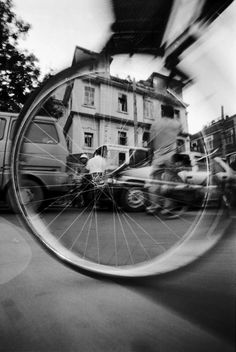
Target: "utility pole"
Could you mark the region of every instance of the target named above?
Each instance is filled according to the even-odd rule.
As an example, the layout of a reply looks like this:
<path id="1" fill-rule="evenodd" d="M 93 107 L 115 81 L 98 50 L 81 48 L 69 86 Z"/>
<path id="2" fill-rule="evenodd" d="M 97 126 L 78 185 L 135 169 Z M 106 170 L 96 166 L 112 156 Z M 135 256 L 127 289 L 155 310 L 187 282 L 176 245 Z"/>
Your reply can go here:
<path id="1" fill-rule="evenodd" d="M 132 86 L 133 90 L 133 102 L 134 118 L 134 146 L 137 146 L 138 144 L 138 128 L 137 111 L 137 105 L 136 88 L 136 83 L 135 78 L 133 78 L 133 82 Z"/>
<path id="2" fill-rule="evenodd" d="M 220 134 L 221 138 L 222 154 L 222 158 L 226 158 L 226 145 L 225 134 L 224 117 L 224 108 L 225 107 L 221 106 L 221 121 L 220 128 L 221 126 L 220 130 L 221 128 Z"/>

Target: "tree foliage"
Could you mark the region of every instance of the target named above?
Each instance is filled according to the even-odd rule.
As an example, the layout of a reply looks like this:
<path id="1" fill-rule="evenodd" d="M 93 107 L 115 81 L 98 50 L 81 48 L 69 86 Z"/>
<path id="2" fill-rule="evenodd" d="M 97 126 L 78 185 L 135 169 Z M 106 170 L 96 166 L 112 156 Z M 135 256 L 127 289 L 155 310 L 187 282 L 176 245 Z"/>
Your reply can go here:
<path id="1" fill-rule="evenodd" d="M 34 55 L 25 50 L 20 49 L 19 44 L 19 40 L 27 34 L 30 28 L 30 25 L 17 17 L 13 10 L 13 5 L 12 0 L 0 0 L 0 111 L 18 112 L 25 102 L 28 95 L 39 83 L 39 79 L 40 71 L 37 65 L 38 60 Z"/>

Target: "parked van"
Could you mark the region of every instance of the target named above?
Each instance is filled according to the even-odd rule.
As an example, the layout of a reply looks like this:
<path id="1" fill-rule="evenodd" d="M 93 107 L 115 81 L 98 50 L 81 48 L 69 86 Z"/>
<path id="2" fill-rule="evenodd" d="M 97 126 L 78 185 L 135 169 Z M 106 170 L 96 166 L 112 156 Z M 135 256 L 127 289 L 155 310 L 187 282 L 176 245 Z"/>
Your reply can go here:
<path id="1" fill-rule="evenodd" d="M 135 167 L 139 166 L 139 164 L 143 164 L 144 162 L 149 160 L 150 153 L 148 148 L 140 147 L 136 147 L 120 145 L 112 144 L 104 144 L 95 150 L 95 154 L 97 152 L 101 153 L 101 155 L 106 155 L 107 165 L 107 169 L 112 170 L 113 170 L 125 163 L 129 163 L 130 166 Z"/>
<path id="2" fill-rule="evenodd" d="M 69 154 L 63 132 L 57 125 L 55 120 L 50 117 L 36 117 L 31 124 L 25 137 L 22 150 L 20 154 L 21 184 L 23 191 L 23 198 L 26 203 L 30 203 L 35 210 L 40 208 L 47 198 L 67 191 L 68 178 L 67 169 L 67 159 Z M 11 179 L 10 168 L 10 154 L 14 128 L 15 123 L 17 118 L 17 114 L 11 113 L 6 113 L 0 112 L 0 199 L 7 202 L 13 208 Z"/>

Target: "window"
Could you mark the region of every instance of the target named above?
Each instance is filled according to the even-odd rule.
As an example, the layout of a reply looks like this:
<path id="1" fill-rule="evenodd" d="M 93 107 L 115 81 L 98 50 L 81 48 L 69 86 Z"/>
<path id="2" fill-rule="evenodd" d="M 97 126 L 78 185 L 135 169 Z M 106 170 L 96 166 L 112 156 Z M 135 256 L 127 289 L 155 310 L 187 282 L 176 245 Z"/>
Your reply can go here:
<path id="1" fill-rule="evenodd" d="M 221 172 L 225 172 L 225 170 L 216 160 L 212 159 L 210 162 L 210 169 L 212 173 L 212 174 L 216 174 Z"/>
<path id="2" fill-rule="evenodd" d="M 152 101 L 148 99 L 144 99 L 144 117 L 146 118 L 153 119 L 153 103 Z"/>
<path id="3" fill-rule="evenodd" d="M 142 141 L 143 147 L 148 147 L 150 139 L 150 132 L 146 131 L 145 130 L 143 134 Z"/>
<path id="4" fill-rule="evenodd" d="M 85 93 L 84 98 L 84 105 L 89 106 L 94 106 L 95 104 L 95 88 L 88 86 L 83 87 L 85 88 L 84 93 Z"/>
<path id="5" fill-rule="evenodd" d="M 102 157 L 106 158 L 108 154 L 108 150 L 106 146 L 102 146 L 98 148 L 97 148 L 95 152 L 97 155 L 101 155 Z"/>
<path id="6" fill-rule="evenodd" d="M 89 133 L 85 132 L 84 135 L 84 145 L 87 147 L 92 147 L 93 145 L 93 133 Z"/>
<path id="7" fill-rule="evenodd" d="M 55 144 L 59 142 L 59 141 L 56 129 L 54 124 L 48 123 L 33 123 L 29 128 L 25 136 L 25 142 L 29 142 L 47 144 Z"/>
<path id="8" fill-rule="evenodd" d="M 53 123 L 39 122 L 33 122 L 29 127 L 25 135 L 24 140 L 25 143 L 29 143 L 48 144 L 56 144 L 60 141 L 59 140 L 56 128 L 54 124 Z M 12 139 L 14 130 L 15 124 L 16 121 L 13 121 L 11 128 L 10 139 Z"/>
<path id="9" fill-rule="evenodd" d="M 0 140 L 3 139 L 5 130 L 6 120 L 1 118 L 0 119 Z"/>
<path id="10" fill-rule="evenodd" d="M 205 141 L 206 147 L 208 150 L 212 150 L 213 148 L 213 135 L 206 137 Z"/>
<path id="11" fill-rule="evenodd" d="M 180 111 L 176 109 L 174 109 L 174 117 L 178 119 L 180 118 Z"/>
<path id="12" fill-rule="evenodd" d="M 229 163 L 230 167 L 235 171 L 236 171 L 236 154 L 234 154 L 230 156 Z"/>
<path id="13" fill-rule="evenodd" d="M 185 141 L 183 139 L 177 138 L 177 152 L 181 153 L 179 152 L 184 152 L 185 150 Z"/>
<path id="14" fill-rule="evenodd" d="M 125 162 L 126 158 L 126 154 L 121 152 L 120 152 L 118 156 L 118 158 L 119 166 L 123 164 Z"/>
<path id="15" fill-rule="evenodd" d="M 174 111 L 173 106 L 169 105 L 161 105 L 161 116 L 164 117 L 173 118 L 174 116 Z"/>
<path id="16" fill-rule="evenodd" d="M 234 142 L 234 131 L 232 128 L 225 131 L 225 140 L 226 144 L 233 144 Z"/>
<path id="17" fill-rule="evenodd" d="M 196 142 L 191 142 L 191 151 L 198 151 L 198 143 Z"/>
<path id="18" fill-rule="evenodd" d="M 125 112 L 129 111 L 127 109 L 127 95 L 125 94 L 119 93 L 118 98 L 118 110 L 121 112 Z"/>
<path id="19" fill-rule="evenodd" d="M 118 144 L 122 145 L 126 145 L 127 143 L 127 133 L 122 131 L 118 131 Z"/>
<path id="20" fill-rule="evenodd" d="M 197 163 L 196 163 L 198 167 L 198 171 L 206 171 L 208 170 L 206 158 L 204 158 L 202 159 L 197 161 Z"/>
<path id="21" fill-rule="evenodd" d="M 130 166 L 134 167 L 138 167 L 148 162 L 149 160 L 149 151 L 147 150 L 139 149 L 133 150 L 135 149 L 130 149 L 129 152 L 130 162 Z"/>
<path id="22" fill-rule="evenodd" d="M 107 155 L 107 157 L 109 161 L 109 165 L 113 165 L 117 166 L 121 165 L 119 164 L 120 162 L 119 157 L 120 157 L 118 152 L 117 150 L 109 149 Z M 121 157 L 122 159 L 122 156 Z"/>

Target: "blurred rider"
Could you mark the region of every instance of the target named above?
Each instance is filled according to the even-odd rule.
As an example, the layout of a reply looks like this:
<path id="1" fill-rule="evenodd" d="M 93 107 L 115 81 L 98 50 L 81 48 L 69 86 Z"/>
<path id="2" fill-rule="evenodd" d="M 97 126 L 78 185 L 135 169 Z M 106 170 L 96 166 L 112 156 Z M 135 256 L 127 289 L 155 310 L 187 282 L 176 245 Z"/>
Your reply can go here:
<path id="1" fill-rule="evenodd" d="M 150 131 L 150 145 L 152 152 L 153 157 L 152 162 L 152 169 L 150 177 L 154 180 L 162 180 L 162 176 L 165 170 L 173 168 L 173 155 L 176 154 L 177 146 L 177 137 L 181 131 L 182 127 L 180 121 L 176 119 L 167 117 L 162 117 L 161 119 L 157 119 L 153 124 Z M 146 210 L 148 214 L 155 214 L 155 212 L 161 208 L 161 205 L 158 203 L 161 186 L 159 183 L 151 182 L 148 188 L 150 205 Z M 167 199 L 164 203 L 164 209 L 160 212 L 163 214 L 169 213 L 169 209 L 171 206 L 171 202 Z"/>

